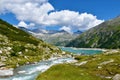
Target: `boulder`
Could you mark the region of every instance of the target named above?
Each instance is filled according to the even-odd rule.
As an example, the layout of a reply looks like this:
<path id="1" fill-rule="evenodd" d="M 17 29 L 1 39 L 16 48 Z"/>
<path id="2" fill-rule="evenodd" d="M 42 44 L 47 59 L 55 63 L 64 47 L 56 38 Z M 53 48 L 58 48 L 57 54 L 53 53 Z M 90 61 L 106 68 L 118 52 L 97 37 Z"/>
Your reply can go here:
<path id="1" fill-rule="evenodd" d="M 116 74 L 113 78 L 112 80 L 120 80 L 120 74 Z"/>
<path id="2" fill-rule="evenodd" d="M 13 74 L 13 69 L 12 68 L 10 69 L 0 70 L 0 77 L 8 76 L 12 76 Z"/>

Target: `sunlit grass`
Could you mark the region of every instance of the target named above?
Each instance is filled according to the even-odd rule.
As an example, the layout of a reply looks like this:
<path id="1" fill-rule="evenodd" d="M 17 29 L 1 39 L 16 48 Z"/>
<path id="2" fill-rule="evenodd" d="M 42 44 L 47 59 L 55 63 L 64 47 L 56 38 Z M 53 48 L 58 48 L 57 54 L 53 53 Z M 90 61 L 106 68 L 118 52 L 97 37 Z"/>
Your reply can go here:
<path id="1" fill-rule="evenodd" d="M 120 74 L 120 66 L 119 68 L 120 62 L 119 63 L 120 59 L 120 52 L 115 52 L 114 54 L 114 52 L 109 54 L 103 53 L 105 54 L 100 54 L 88 56 L 84 55 L 80 56 L 75 56 L 75 59 L 79 60 L 78 61 L 77 63 L 67 64 L 62 64 L 56 65 L 52 67 L 47 71 L 41 74 L 37 77 L 37 80 L 111 80 L 112 77 L 116 74 Z M 76 65 L 82 62 L 84 61 L 87 61 L 87 63 L 79 66 L 80 65 Z"/>

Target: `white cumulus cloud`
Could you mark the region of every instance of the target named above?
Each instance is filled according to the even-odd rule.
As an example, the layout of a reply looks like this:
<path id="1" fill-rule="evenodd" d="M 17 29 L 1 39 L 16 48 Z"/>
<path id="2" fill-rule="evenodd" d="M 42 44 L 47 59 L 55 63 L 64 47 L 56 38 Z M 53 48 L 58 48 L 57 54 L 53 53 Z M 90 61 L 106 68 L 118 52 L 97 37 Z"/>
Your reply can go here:
<path id="1" fill-rule="evenodd" d="M 64 26 L 68 26 L 72 29 L 88 29 L 93 27 L 103 22 L 105 20 L 99 20 L 96 18 L 97 17 L 91 14 L 85 13 L 81 13 L 81 14 L 78 12 L 67 10 L 61 10 L 63 11 L 54 12 L 50 13 L 45 19 L 44 17 L 43 24 L 46 25 L 57 25 Z"/>
<path id="2" fill-rule="evenodd" d="M 21 21 L 18 23 L 18 27 L 30 28 L 31 26 L 31 28 L 35 26 L 35 24 L 33 23 L 27 24 L 23 21 Z"/>
<path id="3" fill-rule="evenodd" d="M 16 18 L 20 21 L 24 21 L 24 22 L 21 22 L 17 25 L 20 25 L 20 23 L 25 23 L 24 25 L 24 27 L 28 26 L 29 24 L 28 25 L 26 24 L 25 21 L 29 22 L 31 23 L 35 23 L 33 24 L 30 25 L 38 24 L 36 25 L 45 26 L 61 26 L 61 29 L 66 29 L 70 31 L 79 29 L 85 30 L 93 27 L 103 22 L 105 20 L 98 20 L 97 17 L 91 14 L 85 13 L 81 13 L 73 11 L 67 10 L 55 11 L 54 7 L 47 1 L 49 0 L 1 0 L 0 3 L 0 14 L 3 13 L 7 13 L 11 12 L 11 13 L 15 14 Z M 65 27 L 66 26 L 68 27 Z"/>

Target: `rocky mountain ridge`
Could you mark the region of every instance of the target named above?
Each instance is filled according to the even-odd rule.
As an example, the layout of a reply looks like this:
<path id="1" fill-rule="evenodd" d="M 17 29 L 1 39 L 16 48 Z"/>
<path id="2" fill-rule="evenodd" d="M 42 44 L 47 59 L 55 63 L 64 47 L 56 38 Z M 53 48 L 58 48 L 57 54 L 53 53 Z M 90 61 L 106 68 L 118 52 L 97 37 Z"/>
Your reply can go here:
<path id="1" fill-rule="evenodd" d="M 41 39 L 46 42 L 50 44 L 52 44 L 58 46 L 64 46 L 68 43 L 67 42 L 71 41 L 71 40 L 76 38 L 78 35 L 82 33 L 83 32 L 79 30 L 73 33 L 70 33 L 64 30 L 51 30 L 37 29 L 29 30 L 25 28 L 21 27 L 18 27 L 21 29 L 31 34 L 39 39 Z"/>
<path id="2" fill-rule="evenodd" d="M 90 29 L 77 37 L 77 38 L 69 42 L 66 46 L 78 47 L 83 48 L 109 48 L 107 49 L 116 48 L 120 48 L 120 17 L 116 17 L 116 18 L 106 21 L 99 25 L 91 29 Z"/>

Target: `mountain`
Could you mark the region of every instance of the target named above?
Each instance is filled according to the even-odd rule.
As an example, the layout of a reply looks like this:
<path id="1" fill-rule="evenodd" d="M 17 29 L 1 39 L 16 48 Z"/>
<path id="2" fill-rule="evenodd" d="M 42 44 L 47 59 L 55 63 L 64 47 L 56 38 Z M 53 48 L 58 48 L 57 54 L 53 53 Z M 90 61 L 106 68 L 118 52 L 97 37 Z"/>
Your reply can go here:
<path id="1" fill-rule="evenodd" d="M 6 68 L 14 67 L 18 67 L 16 66 L 32 63 L 37 62 L 41 60 L 50 58 L 52 56 L 60 56 L 62 52 L 60 49 L 54 46 L 50 45 L 46 43 L 41 40 L 35 38 L 29 34 L 24 31 L 17 28 L 4 21 L 0 19 L 0 70 L 3 67 L 8 67 Z"/>
<path id="2" fill-rule="evenodd" d="M 83 32 L 84 31 L 77 30 L 77 31 L 73 33 L 75 34 L 82 34 Z"/>
<path id="3" fill-rule="evenodd" d="M 40 39 L 41 39 L 46 42 L 57 46 L 64 46 L 70 41 L 73 39 L 75 39 L 78 35 L 82 33 L 82 31 L 79 31 L 75 32 L 72 34 L 64 30 L 50 30 L 36 29 L 31 30 L 22 28 L 19 29 L 21 29 L 27 32 L 28 32 L 34 36 Z"/>
<path id="4" fill-rule="evenodd" d="M 24 27 L 20 27 L 19 25 L 19 29 L 20 29 L 26 32 L 28 31 L 32 31 L 31 30 Z"/>
<path id="5" fill-rule="evenodd" d="M 54 31 L 50 30 L 52 31 L 48 31 L 48 33 L 33 33 L 33 37 L 34 36 L 40 39 L 41 39 L 46 42 L 57 46 L 64 46 L 66 43 L 67 42 L 75 38 L 76 38 L 77 35 L 73 36 L 73 34 L 71 34 L 63 30 L 59 31 Z"/>
<path id="6" fill-rule="evenodd" d="M 119 16 L 115 18 L 104 22 L 101 24 L 87 31 L 80 35 L 75 39 L 69 42 L 66 46 L 69 47 L 67 46 L 71 47 L 69 46 L 73 47 L 88 48 L 110 48 L 108 49 L 115 48 L 120 48 L 120 16 Z"/>

